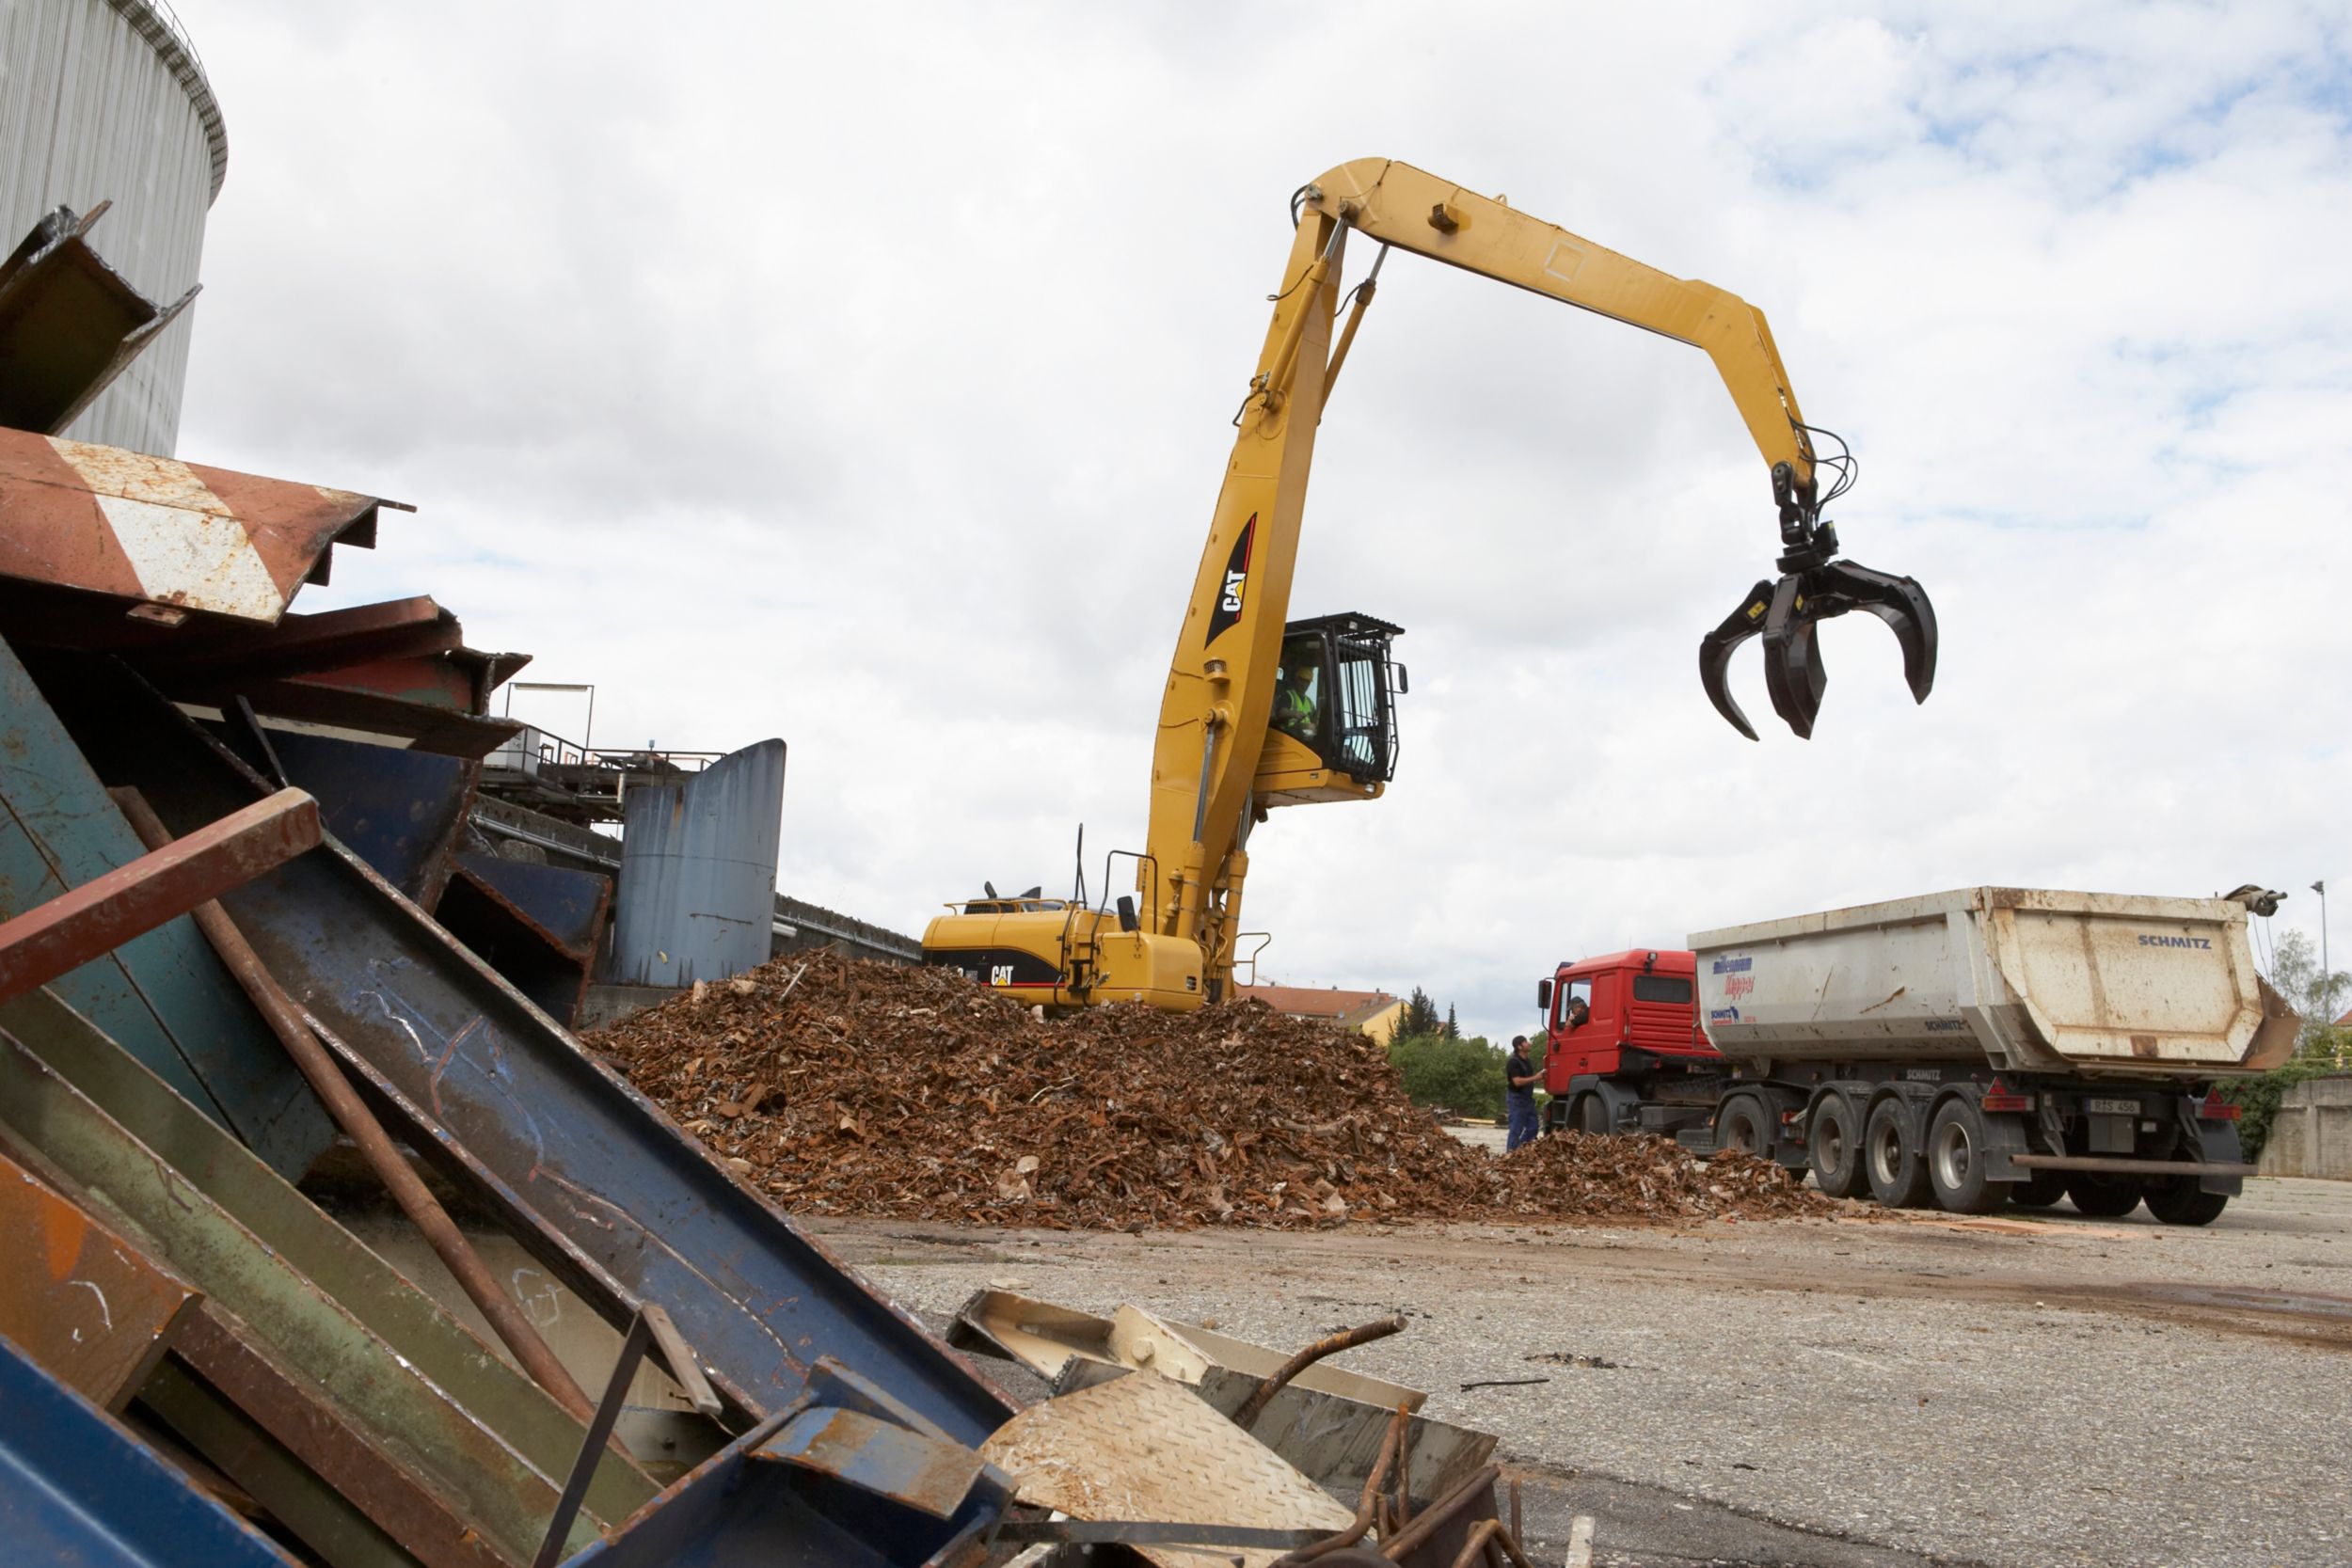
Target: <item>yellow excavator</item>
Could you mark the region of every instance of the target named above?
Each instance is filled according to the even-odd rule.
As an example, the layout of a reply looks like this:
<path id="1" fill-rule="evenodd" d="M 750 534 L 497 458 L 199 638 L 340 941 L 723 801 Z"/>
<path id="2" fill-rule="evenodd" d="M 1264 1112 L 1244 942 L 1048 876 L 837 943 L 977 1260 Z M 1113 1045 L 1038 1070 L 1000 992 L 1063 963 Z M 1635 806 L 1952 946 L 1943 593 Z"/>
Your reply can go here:
<path id="1" fill-rule="evenodd" d="M 1255 372 L 1234 421 L 1238 431 L 1164 691 L 1153 757 L 1149 833 L 1142 852 L 1113 851 L 1104 876 L 1123 857 L 1135 863 L 1136 893 L 1105 910 L 1089 906 L 1081 870 L 1073 898 L 987 892 L 930 922 L 923 940 L 925 961 L 957 968 L 996 991 L 1057 1010 L 1125 999 L 1186 1011 L 1226 995 L 1233 974 L 1250 829 L 1274 807 L 1377 798 L 1392 775 L 1396 752 L 1395 698 L 1406 684 L 1390 651 L 1400 626 L 1359 613 L 1286 622 L 1314 436 L 1392 247 L 1428 257 L 1704 349 L 1769 466 L 1780 535 L 1779 577 L 1759 581 L 1700 646 L 1701 682 L 1718 711 L 1751 741 L 1756 734 L 1727 690 L 1727 664 L 1740 643 L 1760 637 L 1772 705 L 1800 737 L 1808 737 L 1827 683 L 1815 633 L 1820 621 L 1854 610 L 1880 616 L 1899 636 L 1909 689 L 1923 703 L 1932 687 L 1938 641 L 1933 609 L 1917 582 L 1839 560 L 1836 531 L 1821 510 L 1851 484 L 1856 467 L 1841 440 L 1804 422 L 1762 313 L 1721 288 L 1672 277 L 1400 162 L 1373 158 L 1339 166 L 1293 195 L 1295 238 Z M 1380 247 L 1364 278 L 1342 299 L 1343 251 L 1351 234 Z"/>

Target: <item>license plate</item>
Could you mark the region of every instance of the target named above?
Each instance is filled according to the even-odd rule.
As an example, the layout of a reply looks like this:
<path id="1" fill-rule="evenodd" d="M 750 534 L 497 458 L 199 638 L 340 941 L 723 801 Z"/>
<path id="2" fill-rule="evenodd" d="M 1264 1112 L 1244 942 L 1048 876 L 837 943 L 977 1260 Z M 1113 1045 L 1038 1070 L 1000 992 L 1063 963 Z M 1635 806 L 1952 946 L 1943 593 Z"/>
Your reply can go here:
<path id="1" fill-rule="evenodd" d="M 2137 1116 L 2140 1108 L 2138 1101 L 2133 1100 L 2107 1099 L 2093 1098 L 2086 1101 L 2086 1108 L 2090 1114 Z"/>

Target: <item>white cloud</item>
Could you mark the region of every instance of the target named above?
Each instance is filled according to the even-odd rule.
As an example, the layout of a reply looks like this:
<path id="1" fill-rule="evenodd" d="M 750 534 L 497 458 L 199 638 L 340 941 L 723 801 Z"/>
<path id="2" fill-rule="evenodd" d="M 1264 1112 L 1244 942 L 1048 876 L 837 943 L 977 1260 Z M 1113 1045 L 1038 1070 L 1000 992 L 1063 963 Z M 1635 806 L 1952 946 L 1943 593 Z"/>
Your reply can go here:
<path id="1" fill-rule="evenodd" d="M 2197 894 L 2256 878 L 2296 890 L 2290 924 L 2313 921 L 2305 882 L 2352 866 L 2344 804 L 2352 388 L 2352 145 L 2341 7 L 1743 8 L 1309 7 L 342 8 L 187 0 L 231 129 L 231 175 L 213 218 L 182 455 L 417 500 L 310 608 L 428 590 L 461 612 L 476 643 L 535 651 L 535 676 L 598 683 L 598 737 L 704 746 L 789 740 L 785 884 L 798 895 L 906 928 L 980 880 L 1060 883 L 1081 818 L 1094 857 L 1139 838 L 1156 696 L 1284 245 L 1288 192 L 1343 157 L 1396 154 L 1767 309 L 1809 417 L 1852 439 L 1867 472 L 1836 515 L 1855 558 L 1927 582 L 1947 634 L 1937 693 L 1915 709 L 1875 622 L 1828 627 L 1832 688 L 1816 741 L 1740 741 L 1698 692 L 1694 645 L 1774 553 L 1766 476 L 1702 356 L 1406 257 L 1392 264 L 1322 433 L 1294 613 L 1359 608 L 1408 626 L 1404 770 L 1381 803 L 1278 816 L 1254 840 L 1248 918 L 1283 979 L 1429 988 L 1480 1031 L 1508 1034 L 1552 960 L 1724 923 L 1982 880 Z M 1758 721 L 1770 718 L 1751 653 L 1736 689 Z"/>

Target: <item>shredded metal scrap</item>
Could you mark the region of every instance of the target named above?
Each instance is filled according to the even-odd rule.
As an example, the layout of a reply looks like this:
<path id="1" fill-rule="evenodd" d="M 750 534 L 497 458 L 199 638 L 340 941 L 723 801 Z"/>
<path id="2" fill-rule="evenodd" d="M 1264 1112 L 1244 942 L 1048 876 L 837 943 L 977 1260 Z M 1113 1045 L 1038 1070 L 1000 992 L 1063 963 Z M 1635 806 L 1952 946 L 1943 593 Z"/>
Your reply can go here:
<path id="1" fill-rule="evenodd" d="M 1579 1217 L 1661 1221 L 1810 1214 L 1832 1207 L 1769 1163 L 1733 1153 L 1701 1164 L 1664 1138 L 1560 1134 L 1501 1159 L 1452 1138 L 1408 1101 L 1379 1043 L 1321 1023 L 1286 1018 L 1255 1002 L 1224 1003 L 1186 1016 L 1123 1005 L 1047 1021 L 944 968 L 905 968 L 825 955 L 807 965 L 785 959 L 640 1013 L 588 1039 L 746 1182 L 794 1211 L 983 1224 L 1103 1228 L 1231 1224 L 1293 1228 L 1375 1219 L 1518 1220 Z"/>

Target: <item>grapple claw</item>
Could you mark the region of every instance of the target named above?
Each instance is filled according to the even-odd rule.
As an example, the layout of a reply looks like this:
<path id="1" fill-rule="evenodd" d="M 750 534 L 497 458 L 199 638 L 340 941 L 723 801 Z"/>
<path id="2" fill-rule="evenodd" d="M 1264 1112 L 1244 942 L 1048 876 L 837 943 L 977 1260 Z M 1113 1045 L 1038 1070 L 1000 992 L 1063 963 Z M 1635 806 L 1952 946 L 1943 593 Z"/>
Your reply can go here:
<path id="1" fill-rule="evenodd" d="M 1728 691 L 1727 671 L 1732 653 L 1751 637 L 1763 639 L 1768 690 L 1776 712 L 1797 736 L 1808 739 L 1828 683 L 1817 632 L 1820 622 L 1853 610 L 1883 619 L 1895 632 L 1903 654 L 1906 681 L 1916 702 L 1924 702 L 1933 686 L 1938 642 L 1935 611 L 1916 580 L 1883 573 L 1849 562 L 1833 560 L 1757 583 L 1735 611 L 1701 641 L 1700 666 L 1703 685 L 1715 708 L 1744 736 L 1755 740 L 1757 735 Z"/>
<path id="2" fill-rule="evenodd" d="M 1760 738 L 1728 690 L 1727 671 L 1732 655 L 1741 643 L 1759 633 L 1773 595 L 1773 584 L 1768 579 L 1758 581 L 1741 603 L 1716 629 L 1703 638 L 1698 657 L 1703 686 L 1715 709 L 1742 735 L 1753 741 Z"/>

